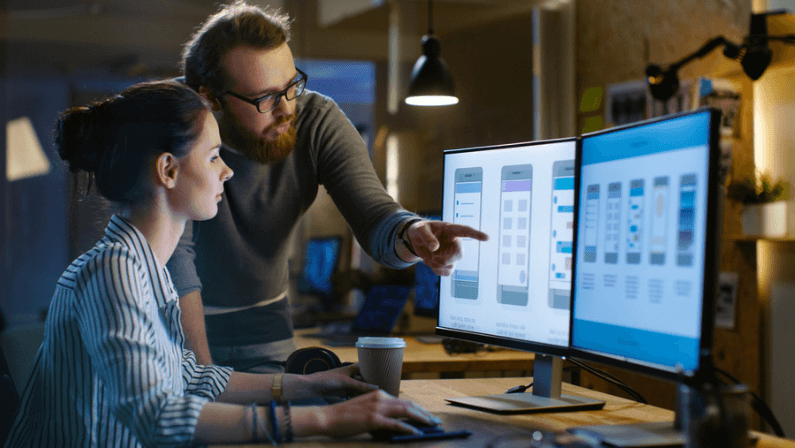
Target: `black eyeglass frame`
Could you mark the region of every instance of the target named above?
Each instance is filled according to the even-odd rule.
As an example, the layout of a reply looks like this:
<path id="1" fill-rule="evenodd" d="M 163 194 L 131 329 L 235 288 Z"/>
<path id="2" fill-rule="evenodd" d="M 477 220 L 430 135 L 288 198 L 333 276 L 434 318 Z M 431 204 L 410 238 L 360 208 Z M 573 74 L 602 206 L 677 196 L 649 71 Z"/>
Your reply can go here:
<path id="1" fill-rule="evenodd" d="M 282 97 L 288 98 L 287 97 L 289 90 L 298 84 L 303 82 L 303 88 L 293 98 L 289 98 L 286 100 L 290 101 L 299 97 L 306 91 L 306 83 L 308 79 L 308 75 L 296 67 L 296 70 L 300 77 L 289 85 L 283 90 L 269 94 L 253 100 L 232 91 L 225 91 L 224 93 L 232 96 L 252 105 L 254 105 L 259 113 L 266 113 L 271 111 L 279 105 Z M 263 111 L 260 108 L 260 103 L 270 98 L 275 98 L 272 108 Z"/>

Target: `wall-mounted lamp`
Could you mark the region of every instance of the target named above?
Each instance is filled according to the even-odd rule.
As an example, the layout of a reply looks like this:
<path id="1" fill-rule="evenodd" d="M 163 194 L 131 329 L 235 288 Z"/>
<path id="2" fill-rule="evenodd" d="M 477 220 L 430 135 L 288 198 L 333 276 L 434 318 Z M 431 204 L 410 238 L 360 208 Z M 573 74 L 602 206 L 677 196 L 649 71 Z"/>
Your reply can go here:
<path id="1" fill-rule="evenodd" d="M 440 56 L 440 43 L 433 34 L 432 17 L 432 0 L 428 1 L 428 14 L 429 26 L 428 33 L 423 38 L 423 55 L 418 59 L 413 68 L 405 102 L 410 105 L 423 106 L 437 106 L 458 104 L 458 99 L 455 94 L 454 84 L 446 63 Z"/>
<path id="2" fill-rule="evenodd" d="M 735 44 L 721 36 L 711 39 L 698 50 L 664 69 L 656 64 L 651 64 L 646 67 L 647 82 L 653 97 L 664 102 L 675 95 L 679 88 L 678 69 L 696 58 L 702 58 L 719 46 L 723 45 L 723 53 L 727 58 L 739 60 L 746 75 L 754 81 L 760 78 L 772 60 L 772 52 L 768 45 L 769 40 L 776 40 L 788 43 L 795 43 L 795 35 L 777 36 L 768 36 L 767 31 L 767 17 L 771 15 L 785 14 L 787 10 L 777 10 L 768 12 L 751 15 L 749 34 L 741 45 Z"/>
<path id="3" fill-rule="evenodd" d="M 9 121 L 6 125 L 6 180 L 10 182 L 47 174 L 50 172 L 50 162 L 42 147 L 32 123 L 27 116 Z"/>

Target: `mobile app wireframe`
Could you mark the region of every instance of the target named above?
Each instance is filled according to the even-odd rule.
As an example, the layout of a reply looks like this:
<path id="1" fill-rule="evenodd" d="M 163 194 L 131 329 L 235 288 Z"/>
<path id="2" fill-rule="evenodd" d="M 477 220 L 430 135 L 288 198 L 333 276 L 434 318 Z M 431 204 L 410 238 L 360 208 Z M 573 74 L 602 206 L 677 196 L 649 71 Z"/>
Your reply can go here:
<path id="1" fill-rule="evenodd" d="M 641 259 L 644 212 L 644 179 L 631 180 L 628 202 L 627 237 L 627 247 L 626 262 L 630 264 L 639 264 Z"/>
<path id="2" fill-rule="evenodd" d="M 653 265 L 661 265 L 665 264 L 665 252 L 667 237 L 667 228 L 669 204 L 669 178 L 666 176 L 660 176 L 653 179 L 652 198 L 652 207 L 650 231 L 651 235 L 650 244 L 650 263 Z"/>
<path id="3" fill-rule="evenodd" d="M 621 212 L 621 182 L 608 183 L 606 206 L 605 243 L 605 249 L 604 262 L 610 264 L 616 264 L 618 261 L 620 242 Z"/>
<path id="4" fill-rule="evenodd" d="M 532 184 L 533 167 L 529 164 L 506 166 L 502 167 L 501 181 L 499 233 L 497 301 L 506 304 L 526 306 L 529 300 L 529 274 Z"/>
<path id="5" fill-rule="evenodd" d="M 574 207 L 574 160 L 566 160 L 553 162 L 551 231 L 550 257 L 549 308 L 569 310 L 570 306 L 571 276 L 572 262 Z"/>
<path id="6" fill-rule="evenodd" d="M 586 205 L 585 214 L 585 242 L 584 246 L 585 250 L 584 259 L 585 262 L 596 262 L 597 250 L 598 227 L 599 221 L 599 204 L 600 184 L 594 184 L 587 187 Z"/>
<path id="7" fill-rule="evenodd" d="M 453 223 L 462 224 L 480 230 L 481 221 L 483 171 L 481 167 L 457 168 L 455 172 Z M 478 299 L 480 242 L 470 238 L 462 238 L 461 243 L 464 255 L 462 259 L 458 261 L 452 274 L 452 296 L 465 299 Z"/>
<path id="8" fill-rule="evenodd" d="M 686 174 L 681 177 L 680 184 L 680 197 L 679 220 L 677 251 L 677 266 L 691 266 L 693 262 L 694 227 L 696 208 L 695 200 L 696 192 L 696 184 L 697 178 L 696 174 Z"/>

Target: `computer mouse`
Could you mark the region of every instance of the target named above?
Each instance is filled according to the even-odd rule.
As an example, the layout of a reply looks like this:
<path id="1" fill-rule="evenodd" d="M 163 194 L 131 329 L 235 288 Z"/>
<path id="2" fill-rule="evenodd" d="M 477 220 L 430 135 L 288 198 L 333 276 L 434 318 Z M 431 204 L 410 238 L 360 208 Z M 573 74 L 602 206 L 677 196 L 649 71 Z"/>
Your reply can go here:
<path id="1" fill-rule="evenodd" d="M 413 435 L 412 434 L 394 430 L 376 430 L 370 432 L 371 436 L 375 439 L 380 441 L 389 440 L 395 436 Z M 403 422 L 415 428 L 423 434 L 439 433 L 444 431 L 440 426 L 432 426 L 405 421 Z"/>
<path id="2" fill-rule="evenodd" d="M 388 430 L 371 431 L 370 433 L 376 441 L 388 441 L 393 443 L 408 442 L 427 440 L 432 440 L 469 437 L 472 433 L 467 430 L 447 431 L 439 426 L 432 426 L 405 422 L 416 428 L 422 434 L 409 434 Z"/>

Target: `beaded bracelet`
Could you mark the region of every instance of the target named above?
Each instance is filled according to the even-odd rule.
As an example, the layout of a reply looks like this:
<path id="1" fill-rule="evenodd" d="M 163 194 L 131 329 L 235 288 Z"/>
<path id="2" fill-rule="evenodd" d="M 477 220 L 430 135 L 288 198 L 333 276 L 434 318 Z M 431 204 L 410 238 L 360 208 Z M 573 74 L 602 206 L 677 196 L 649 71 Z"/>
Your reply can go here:
<path id="1" fill-rule="evenodd" d="M 282 441 L 280 437 L 278 426 L 277 416 L 276 412 L 277 404 L 276 400 L 272 400 L 270 404 L 271 412 L 271 419 L 273 434 L 276 441 L 280 442 Z"/>
<path id="2" fill-rule="evenodd" d="M 289 401 L 282 404 L 284 412 L 284 419 L 285 423 L 284 427 L 285 431 L 285 436 L 283 440 L 284 442 L 289 443 L 293 441 L 294 437 L 293 429 L 291 420 L 290 407 Z"/>
<path id="3" fill-rule="evenodd" d="M 252 440 L 255 444 L 260 442 L 257 429 L 258 429 L 258 419 L 257 404 L 254 402 L 247 407 L 251 410 L 252 416 L 252 421 L 251 425 L 252 431 Z"/>

